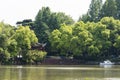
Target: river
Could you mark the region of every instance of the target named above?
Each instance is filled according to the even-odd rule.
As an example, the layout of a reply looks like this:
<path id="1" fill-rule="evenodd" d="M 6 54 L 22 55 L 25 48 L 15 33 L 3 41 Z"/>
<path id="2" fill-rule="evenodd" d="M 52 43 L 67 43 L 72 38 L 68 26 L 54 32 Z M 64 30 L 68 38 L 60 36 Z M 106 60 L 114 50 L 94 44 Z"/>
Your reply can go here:
<path id="1" fill-rule="evenodd" d="M 120 80 L 120 67 L 119 65 L 107 66 L 91 65 L 78 65 L 74 66 L 70 65 L 59 65 L 55 66 L 51 65 L 51 66 L 49 65 L 45 66 L 41 65 L 35 66 L 24 66 L 19 65 L 15 66 L 0 66 L 0 80 Z"/>

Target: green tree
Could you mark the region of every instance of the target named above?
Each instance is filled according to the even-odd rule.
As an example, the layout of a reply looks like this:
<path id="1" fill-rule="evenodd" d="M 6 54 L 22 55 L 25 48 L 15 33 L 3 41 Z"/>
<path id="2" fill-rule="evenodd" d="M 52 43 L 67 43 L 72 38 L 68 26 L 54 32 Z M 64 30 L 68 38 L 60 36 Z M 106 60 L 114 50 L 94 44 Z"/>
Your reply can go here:
<path id="1" fill-rule="evenodd" d="M 15 31 L 14 32 L 15 27 L 11 26 L 12 25 L 4 24 L 2 21 L 0 24 L 0 61 L 3 63 L 7 62 L 9 59 L 15 55 L 16 49 L 10 50 L 10 47 L 8 46 L 12 46 L 10 45 L 15 43 L 11 42 L 15 40 L 13 38 L 12 40 L 12 35 L 14 35 Z"/>
<path id="2" fill-rule="evenodd" d="M 51 34 L 50 38 L 49 39 L 51 43 L 53 49 L 61 53 L 58 55 L 65 54 L 63 55 L 68 56 L 70 52 L 71 53 L 70 56 L 73 56 L 78 58 L 79 59 L 89 60 L 90 59 L 92 60 L 97 59 L 101 59 L 110 58 L 111 55 L 118 55 L 119 51 L 119 43 L 120 27 L 120 21 L 115 19 L 111 17 L 106 17 L 102 19 L 100 19 L 102 20 L 96 23 L 94 22 L 89 22 L 85 23 L 81 21 L 71 26 L 62 25 L 60 29 L 54 30 Z"/>
<path id="3" fill-rule="evenodd" d="M 57 12 L 59 13 L 53 13 L 52 12 L 51 17 L 49 21 L 50 25 L 49 26 L 52 32 L 54 29 L 59 29 L 62 23 L 63 25 L 63 23 L 67 25 L 72 25 L 74 22 L 74 20 L 69 16 L 62 12 Z"/>
<path id="4" fill-rule="evenodd" d="M 101 10 L 100 17 L 100 19 L 104 17 L 111 17 L 118 18 L 116 17 L 117 15 L 117 6 L 115 0 L 106 0 Z"/>
<path id="5" fill-rule="evenodd" d="M 29 63 L 36 63 L 37 65 L 37 63 L 42 61 L 45 57 L 47 53 L 43 51 L 35 50 L 29 50 L 27 54 L 26 55 L 26 59 L 27 57 L 26 62 Z"/>
<path id="6" fill-rule="evenodd" d="M 109 41 L 110 37 L 110 31 L 111 30 L 107 29 L 106 25 L 104 25 L 100 23 L 96 24 L 96 26 L 93 32 L 94 36 L 94 40 L 93 45 L 97 47 L 98 48 L 100 52 L 99 51 L 99 55 L 96 56 L 102 56 L 100 57 L 107 56 L 108 56 L 109 50 L 109 49 L 112 45 L 111 41 Z"/>
<path id="7" fill-rule="evenodd" d="M 120 20 L 120 0 L 114 0 L 116 1 L 117 9 L 117 16 L 116 14 L 117 17 L 116 18 Z"/>
<path id="8" fill-rule="evenodd" d="M 92 39 L 92 35 L 86 28 L 85 22 L 84 24 L 81 20 L 81 22 L 76 23 L 73 28 L 73 36 L 74 36 L 71 41 L 72 41 L 72 45 L 73 45 L 75 46 L 72 46 L 73 52 L 74 55 L 77 56 L 81 56 L 85 58 L 88 54 L 87 51 L 89 45 L 90 47 Z"/>
<path id="9" fill-rule="evenodd" d="M 33 30 L 30 30 L 29 26 L 20 26 L 17 28 L 14 27 L 10 25 L 6 24 L 5 25 L 2 21 L 0 24 L 0 63 L 5 63 L 3 64 L 10 63 L 11 61 L 11 60 L 19 55 L 21 55 L 23 59 L 23 60 L 27 62 L 28 59 L 29 61 L 29 59 L 34 61 L 36 62 L 41 61 L 46 54 L 46 52 L 44 52 L 36 50 L 30 50 L 32 45 L 36 45 L 34 44 L 38 43 L 38 40 Z"/>
<path id="10" fill-rule="evenodd" d="M 79 21 L 88 22 L 90 17 L 89 18 L 88 12 L 87 14 L 84 14 L 80 17 L 79 18 L 78 23 Z"/>
<path id="11" fill-rule="evenodd" d="M 53 30 L 55 29 L 59 29 L 61 24 L 65 23 L 66 24 L 73 24 L 74 22 L 72 18 L 64 13 L 58 12 L 60 13 L 56 13 L 50 12 L 52 11 L 48 8 L 50 7 L 43 7 L 38 13 L 35 19 L 35 23 L 34 26 L 35 28 L 34 29 L 40 43 L 41 42 L 48 42 L 48 37 Z"/>
<path id="12" fill-rule="evenodd" d="M 51 43 L 52 48 L 53 46 L 53 51 L 58 50 L 56 51 L 61 54 L 58 55 L 63 55 L 68 57 L 69 56 L 70 56 L 69 52 L 71 51 L 71 40 L 70 42 L 72 35 L 72 27 L 68 26 L 64 24 L 63 24 L 59 30 L 54 30 L 51 34 L 49 40 Z M 59 51 L 61 52 L 58 52 Z"/>
<path id="13" fill-rule="evenodd" d="M 80 17 L 78 21 L 82 21 L 81 20 L 85 22 L 89 21 L 92 22 L 92 21 L 97 22 L 99 20 L 99 16 L 102 6 L 102 0 L 91 0 L 91 3 L 88 10 L 87 14 L 82 15 L 81 19 Z"/>
<path id="14" fill-rule="evenodd" d="M 110 31 L 110 39 L 109 40 L 111 41 L 112 45 L 109 49 L 109 53 L 113 55 L 117 55 L 118 57 L 119 52 L 119 48 L 117 47 L 118 43 L 118 41 L 120 33 L 119 34 L 120 30 L 120 26 L 119 28 L 120 24 L 120 21 L 118 20 L 116 20 L 112 17 L 106 17 L 102 19 L 101 18 L 101 23 L 105 25 L 106 25 L 107 29 L 111 30 Z"/>
<path id="15" fill-rule="evenodd" d="M 99 16 L 102 6 L 102 0 L 92 0 L 90 6 L 89 11 L 88 9 L 88 14 L 90 18 L 89 22 L 90 21 L 94 21 L 95 22 L 99 20 Z"/>
<path id="16" fill-rule="evenodd" d="M 39 11 L 35 19 L 34 26 L 34 30 L 39 42 L 42 43 L 47 43 L 46 50 L 48 52 L 50 52 L 50 44 L 49 40 L 48 40 L 50 35 L 53 30 L 58 29 L 60 28 L 61 24 L 66 23 L 64 24 L 70 25 L 74 23 L 74 20 L 69 16 L 64 13 L 60 12 L 56 13 L 57 12 L 50 12 L 52 11 L 48 8 L 50 7 L 44 7 L 40 10 Z"/>
<path id="17" fill-rule="evenodd" d="M 14 37 L 15 41 L 16 39 L 18 50 L 18 54 L 16 55 L 21 55 L 24 57 L 22 58 L 26 60 L 26 58 L 25 57 L 29 49 L 31 49 L 31 46 L 37 43 L 38 41 L 38 40 L 33 30 L 29 30 L 31 29 L 27 26 L 25 28 L 24 26 L 20 26 L 16 31 Z"/>
<path id="18" fill-rule="evenodd" d="M 50 33 L 48 24 L 49 22 L 50 17 L 51 13 L 50 9 L 47 7 L 42 7 L 41 11 L 40 9 L 35 19 L 35 23 L 34 24 L 35 28 L 34 29 L 35 33 L 38 38 L 38 41 L 41 42 L 47 42 L 49 33 Z"/>

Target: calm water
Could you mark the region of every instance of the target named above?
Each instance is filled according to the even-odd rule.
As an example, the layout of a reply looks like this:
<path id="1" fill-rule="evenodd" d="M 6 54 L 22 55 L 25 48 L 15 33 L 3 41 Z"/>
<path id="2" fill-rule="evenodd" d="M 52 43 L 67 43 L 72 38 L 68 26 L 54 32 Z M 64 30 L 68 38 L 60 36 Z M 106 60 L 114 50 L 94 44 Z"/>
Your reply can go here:
<path id="1" fill-rule="evenodd" d="M 0 66 L 0 80 L 120 80 L 120 67 L 119 65 L 109 66 L 101 66 L 97 65 L 87 66 L 81 65 L 83 66 Z"/>

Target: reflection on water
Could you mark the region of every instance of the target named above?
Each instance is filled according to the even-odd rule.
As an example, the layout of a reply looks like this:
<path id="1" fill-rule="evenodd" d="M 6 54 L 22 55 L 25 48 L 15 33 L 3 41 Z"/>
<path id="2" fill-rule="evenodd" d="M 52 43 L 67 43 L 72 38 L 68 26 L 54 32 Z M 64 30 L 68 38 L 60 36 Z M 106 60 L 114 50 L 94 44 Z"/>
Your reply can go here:
<path id="1" fill-rule="evenodd" d="M 98 65 L 94 66 L 86 66 L 82 65 L 84 66 L 58 66 L 60 67 L 56 66 L 0 66 L 0 80 L 120 80 L 120 66 L 115 65 L 110 67 L 109 65 L 109 67 L 99 66 Z"/>
<path id="2" fill-rule="evenodd" d="M 100 67 L 109 68 L 111 68 L 115 66 L 113 65 L 100 65 Z"/>

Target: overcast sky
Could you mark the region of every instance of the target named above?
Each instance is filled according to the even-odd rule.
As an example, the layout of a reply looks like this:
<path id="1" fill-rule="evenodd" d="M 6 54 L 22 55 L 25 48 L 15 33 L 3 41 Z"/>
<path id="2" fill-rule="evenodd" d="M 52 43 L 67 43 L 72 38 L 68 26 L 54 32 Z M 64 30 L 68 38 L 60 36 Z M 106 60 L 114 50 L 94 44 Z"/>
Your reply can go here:
<path id="1" fill-rule="evenodd" d="M 6 23 L 13 25 L 15 25 L 17 21 L 22 21 L 24 19 L 30 19 L 34 20 L 34 19 L 38 12 L 42 7 L 46 7 L 48 6 L 51 10 L 53 12 L 64 12 L 66 14 L 71 16 L 74 20 L 78 20 L 79 16 L 80 16 L 85 13 L 86 13 L 89 7 L 89 5 L 91 1 L 92 0 L 0 0 L 0 21 L 4 21 Z"/>

